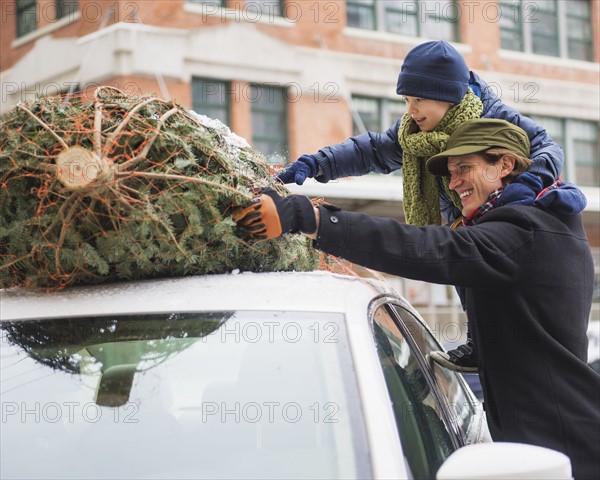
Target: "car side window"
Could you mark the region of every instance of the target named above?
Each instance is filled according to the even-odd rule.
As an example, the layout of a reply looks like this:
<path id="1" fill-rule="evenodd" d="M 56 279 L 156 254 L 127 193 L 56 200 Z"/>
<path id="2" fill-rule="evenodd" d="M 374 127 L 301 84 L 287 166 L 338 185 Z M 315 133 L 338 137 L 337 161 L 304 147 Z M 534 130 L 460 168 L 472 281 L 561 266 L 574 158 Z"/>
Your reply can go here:
<path id="1" fill-rule="evenodd" d="M 470 443 L 471 431 L 477 425 L 476 414 L 477 416 L 476 406 L 466 389 L 464 382 L 460 379 L 459 374 L 442 367 L 433 362 L 429 362 L 434 376 L 436 385 L 443 394 L 446 406 L 451 416 L 450 420 L 460 432 L 465 443 Z M 442 349 L 430 331 L 428 331 L 414 315 L 399 305 L 391 305 L 399 316 L 424 357 L 428 358 L 429 353 Z"/>
<path id="2" fill-rule="evenodd" d="M 393 409 L 407 464 L 414 478 L 433 478 L 441 464 L 455 449 L 451 437 L 442 418 L 441 409 L 431 390 L 425 374 L 417 358 L 418 352 L 413 350 L 384 305 L 374 312 L 373 322 L 374 335 L 378 353 Z"/>

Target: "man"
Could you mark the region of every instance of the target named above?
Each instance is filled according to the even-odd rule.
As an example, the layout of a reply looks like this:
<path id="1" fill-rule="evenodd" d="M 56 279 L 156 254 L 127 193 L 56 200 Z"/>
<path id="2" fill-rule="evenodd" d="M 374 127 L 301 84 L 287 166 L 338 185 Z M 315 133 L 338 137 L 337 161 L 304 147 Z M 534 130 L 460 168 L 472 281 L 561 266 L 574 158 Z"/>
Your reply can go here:
<path id="1" fill-rule="evenodd" d="M 570 456 L 575 479 L 600 478 L 600 463 L 596 448 L 600 441 L 600 376 L 587 365 L 587 328 L 593 285 L 593 264 L 580 213 L 586 204 L 583 194 L 573 186 L 559 181 L 545 189 L 538 177 L 525 171 L 528 167 L 529 142 L 524 130 L 503 120 L 477 119 L 467 121 L 453 132 L 445 150 L 427 161 L 427 169 L 434 175 L 450 175 L 450 187 L 461 196 L 464 229 L 433 226 L 415 227 L 390 219 L 343 211 L 331 205 L 314 207 L 308 198 L 298 195 L 283 197 L 268 189 L 248 205 L 235 211 L 233 218 L 256 239 L 273 238 L 288 232 L 303 232 L 313 239 L 316 248 L 358 264 L 395 275 L 437 283 L 457 285 L 465 289 L 468 316 L 478 353 L 479 370 L 489 426 L 494 440 L 528 443 L 558 450 Z"/>

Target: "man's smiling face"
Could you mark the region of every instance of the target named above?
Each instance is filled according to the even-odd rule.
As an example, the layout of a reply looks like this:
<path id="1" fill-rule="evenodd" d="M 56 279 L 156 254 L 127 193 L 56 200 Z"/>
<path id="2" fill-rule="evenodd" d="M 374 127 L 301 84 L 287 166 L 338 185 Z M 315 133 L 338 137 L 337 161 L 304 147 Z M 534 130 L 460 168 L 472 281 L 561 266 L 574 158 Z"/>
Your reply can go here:
<path id="1" fill-rule="evenodd" d="M 467 217 L 475 210 L 486 202 L 490 194 L 502 186 L 502 179 L 505 175 L 502 160 L 493 165 L 486 162 L 484 158 L 479 154 L 470 154 L 460 156 L 448 157 L 448 168 L 451 177 L 450 181 L 449 188 L 456 191 L 461 198 L 463 216 Z"/>

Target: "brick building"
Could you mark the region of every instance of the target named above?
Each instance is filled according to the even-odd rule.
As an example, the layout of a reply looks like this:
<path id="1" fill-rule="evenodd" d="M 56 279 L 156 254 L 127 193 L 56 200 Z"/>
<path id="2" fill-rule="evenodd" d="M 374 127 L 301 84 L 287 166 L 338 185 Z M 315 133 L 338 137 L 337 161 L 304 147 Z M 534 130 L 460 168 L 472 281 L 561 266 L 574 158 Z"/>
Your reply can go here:
<path id="1" fill-rule="evenodd" d="M 18 101 L 42 94 L 80 90 L 91 92 L 99 84 L 111 84 L 131 93 L 157 92 L 199 112 L 220 119 L 277 163 L 284 163 L 362 131 L 384 131 L 404 110 L 404 104 L 395 93 L 396 79 L 405 54 L 419 42 L 439 38 L 451 41 L 465 57 L 470 68 L 479 73 L 508 104 L 539 121 L 564 148 L 566 161 L 563 177 L 580 185 L 589 199 L 584 221 L 597 257 L 600 244 L 600 161 L 598 156 L 600 101 L 600 0 L 120 0 L 0 0 L 2 18 L 0 39 L 1 111 L 5 111 Z M 300 190 L 307 194 L 325 196 L 341 206 L 401 218 L 401 177 L 374 175 L 322 185 L 309 181 Z"/>

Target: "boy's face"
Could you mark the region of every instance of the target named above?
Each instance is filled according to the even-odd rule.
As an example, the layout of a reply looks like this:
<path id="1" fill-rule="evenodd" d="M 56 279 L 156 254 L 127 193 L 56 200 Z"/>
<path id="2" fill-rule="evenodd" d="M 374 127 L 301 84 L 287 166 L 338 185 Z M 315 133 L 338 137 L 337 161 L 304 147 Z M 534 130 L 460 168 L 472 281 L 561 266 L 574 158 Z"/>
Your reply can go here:
<path id="1" fill-rule="evenodd" d="M 450 179 L 449 188 L 456 191 L 461 196 L 462 212 L 463 216 L 467 216 L 480 206 L 486 202 L 490 194 L 499 188 L 503 185 L 502 179 L 512 171 L 514 164 L 514 159 L 511 164 L 510 159 L 502 159 L 497 163 L 492 165 L 486 162 L 482 156 L 476 153 L 474 154 L 448 157 L 448 169 L 450 173 Z"/>
<path id="2" fill-rule="evenodd" d="M 453 105 L 452 103 L 415 97 L 406 96 L 404 97 L 407 107 L 407 111 L 420 129 L 421 131 L 428 132 L 432 131 L 439 123 L 447 112 Z"/>

